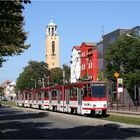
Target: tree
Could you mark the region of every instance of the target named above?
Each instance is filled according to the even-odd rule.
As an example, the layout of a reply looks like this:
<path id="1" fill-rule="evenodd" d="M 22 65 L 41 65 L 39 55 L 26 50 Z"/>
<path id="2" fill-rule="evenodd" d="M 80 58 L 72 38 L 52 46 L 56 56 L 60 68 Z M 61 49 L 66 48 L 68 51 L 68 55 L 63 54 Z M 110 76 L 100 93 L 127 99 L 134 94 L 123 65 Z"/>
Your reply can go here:
<path id="1" fill-rule="evenodd" d="M 65 64 L 64 63 L 63 68 L 58 68 L 60 67 L 50 69 L 50 82 L 53 83 L 58 84 L 62 84 L 64 81 L 65 79 L 65 83 L 68 83 L 70 79 L 70 67 Z M 65 73 L 65 78 L 64 80 L 63 73 L 64 71 Z"/>
<path id="2" fill-rule="evenodd" d="M 44 83 L 41 83 L 39 84 L 38 82 L 40 78 L 44 78 L 44 82 L 45 87 L 47 84 L 47 80 L 45 79 L 49 74 L 48 65 L 45 63 L 43 62 L 31 61 L 27 64 L 29 65 L 25 67 L 23 71 L 19 76 L 17 79 L 16 84 L 16 90 L 22 90 L 35 88 L 35 82 L 36 84 L 36 88 L 38 88 L 42 87 L 42 84 Z M 42 82 L 43 82 L 43 81 L 40 81 Z"/>
<path id="3" fill-rule="evenodd" d="M 109 79 L 114 80 L 114 76 L 113 76 L 115 72 L 118 72 L 120 75 L 124 80 L 125 85 L 129 88 L 133 88 L 134 84 L 140 83 L 140 46 L 140 41 L 139 39 L 135 37 L 129 37 L 125 35 L 124 35 L 120 37 L 115 41 L 115 42 L 110 45 L 105 54 L 105 58 L 107 61 L 106 74 Z M 132 35 L 134 36 L 134 34 Z"/>
<path id="4" fill-rule="evenodd" d="M 0 87 L 0 98 L 1 100 L 4 95 L 4 88 L 2 87 Z"/>
<path id="5" fill-rule="evenodd" d="M 50 69 L 50 73 L 49 78 L 50 76 L 50 82 L 54 84 L 62 84 L 63 82 L 63 70 L 61 68 L 57 67 L 55 68 Z"/>
<path id="6" fill-rule="evenodd" d="M 24 52 L 24 50 L 29 48 L 30 45 L 25 45 L 25 42 L 27 38 L 27 32 L 25 32 L 23 28 L 24 22 L 24 18 L 22 14 L 24 8 L 23 3 L 30 3 L 30 0 L 9 0 L 7 1 L 0 1 L 0 66 L 2 66 L 2 64 L 7 58 L 9 56 L 19 55 Z"/>

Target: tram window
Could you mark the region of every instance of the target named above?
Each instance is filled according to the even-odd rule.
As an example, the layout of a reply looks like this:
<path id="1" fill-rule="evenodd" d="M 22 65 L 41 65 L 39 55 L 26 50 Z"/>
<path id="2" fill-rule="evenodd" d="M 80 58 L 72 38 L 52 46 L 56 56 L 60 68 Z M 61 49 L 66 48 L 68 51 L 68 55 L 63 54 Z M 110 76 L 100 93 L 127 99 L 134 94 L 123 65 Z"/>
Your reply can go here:
<path id="1" fill-rule="evenodd" d="M 31 94 L 29 94 L 29 100 L 31 100 Z"/>
<path id="2" fill-rule="evenodd" d="M 70 98 L 76 98 L 77 96 L 77 88 L 74 88 L 70 90 Z"/>
<path id="3" fill-rule="evenodd" d="M 25 94 L 25 99 L 27 99 L 27 94 Z"/>
<path id="4" fill-rule="evenodd" d="M 90 89 L 84 88 L 84 93 L 83 97 L 92 97 L 91 93 L 91 89 L 89 88 Z"/>
<path id="5" fill-rule="evenodd" d="M 38 93 L 38 98 L 41 98 L 41 92 Z"/>
<path id="6" fill-rule="evenodd" d="M 57 93 L 56 90 L 53 90 L 52 92 L 52 96 L 53 98 L 57 97 Z"/>
<path id="7" fill-rule="evenodd" d="M 24 98 L 23 93 L 21 96 L 22 101 Z"/>
<path id="8" fill-rule="evenodd" d="M 98 98 L 102 98 L 106 96 L 106 87 L 104 86 L 93 86 L 92 89 L 92 93 L 94 97 Z"/>
<path id="9" fill-rule="evenodd" d="M 62 95 L 61 91 L 58 91 L 58 98 L 61 99 Z"/>
<path id="10" fill-rule="evenodd" d="M 37 94 L 35 93 L 32 95 L 34 96 L 34 100 L 36 100 L 36 98 Z"/>
<path id="11" fill-rule="evenodd" d="M 89 97 L 93 96 L 91 94 L 91 89 L 89 87 L 88 92 L 87 94 L 88 96 Z"/>
<path id="12" fill-rule="evenodd" d="M 44 96 L 44 98 L 48 98 L 49 96 L 49 95 L 48 91 L 45 91 Z"/>

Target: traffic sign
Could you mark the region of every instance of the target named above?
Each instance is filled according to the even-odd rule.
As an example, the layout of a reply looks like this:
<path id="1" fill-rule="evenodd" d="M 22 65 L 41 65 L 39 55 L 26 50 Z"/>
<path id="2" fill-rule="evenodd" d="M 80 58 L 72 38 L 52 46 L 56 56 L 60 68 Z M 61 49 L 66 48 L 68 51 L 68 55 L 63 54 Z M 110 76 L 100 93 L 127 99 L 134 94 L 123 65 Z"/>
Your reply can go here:
<path id="1" fill-rule="evenodd" d="M 118 78 L 119 77 L 119 73 L 115 72 L 114 75 L 114 77 Z"/>

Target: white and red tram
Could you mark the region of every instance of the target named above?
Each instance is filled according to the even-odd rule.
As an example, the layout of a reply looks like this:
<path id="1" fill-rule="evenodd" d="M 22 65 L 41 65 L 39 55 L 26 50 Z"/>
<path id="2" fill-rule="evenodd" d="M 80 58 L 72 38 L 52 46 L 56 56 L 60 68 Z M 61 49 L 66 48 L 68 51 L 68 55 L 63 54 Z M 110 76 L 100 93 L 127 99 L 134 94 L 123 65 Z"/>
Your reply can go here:
<path id="1" fill-rule="evenodd" d="M 107 93 L 106 84 L 102 82 L 80 82 L 82 83 L 77 83 L 65 85 L 55 85 L 44 88 L 31 90 L 29 91 L 25 91 L 19 94 L 17 98 L 17 105 L 27 107 L 29 107 L 41 109 L 45 109 L 63 112 L 78 114 L 87 115 L 91 115 L 98 114 L 103 115 L 101 114 L 106 114 L 107 108 Z"/>

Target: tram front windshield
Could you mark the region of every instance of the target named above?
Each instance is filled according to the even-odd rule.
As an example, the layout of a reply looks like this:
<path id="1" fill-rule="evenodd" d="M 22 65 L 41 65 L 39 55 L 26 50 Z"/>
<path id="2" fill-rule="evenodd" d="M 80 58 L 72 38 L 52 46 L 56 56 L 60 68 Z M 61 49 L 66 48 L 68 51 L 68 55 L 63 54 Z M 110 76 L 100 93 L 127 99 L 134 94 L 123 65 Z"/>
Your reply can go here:
<path id="1" fill-rule="evenodd" d="M 92 96 L 95 98 L 102 98 L 106 97 L 106 86 L 100 86 L 98 85 L 94 86 L 94 84 L 91 88 L 92 92 Z"/>

